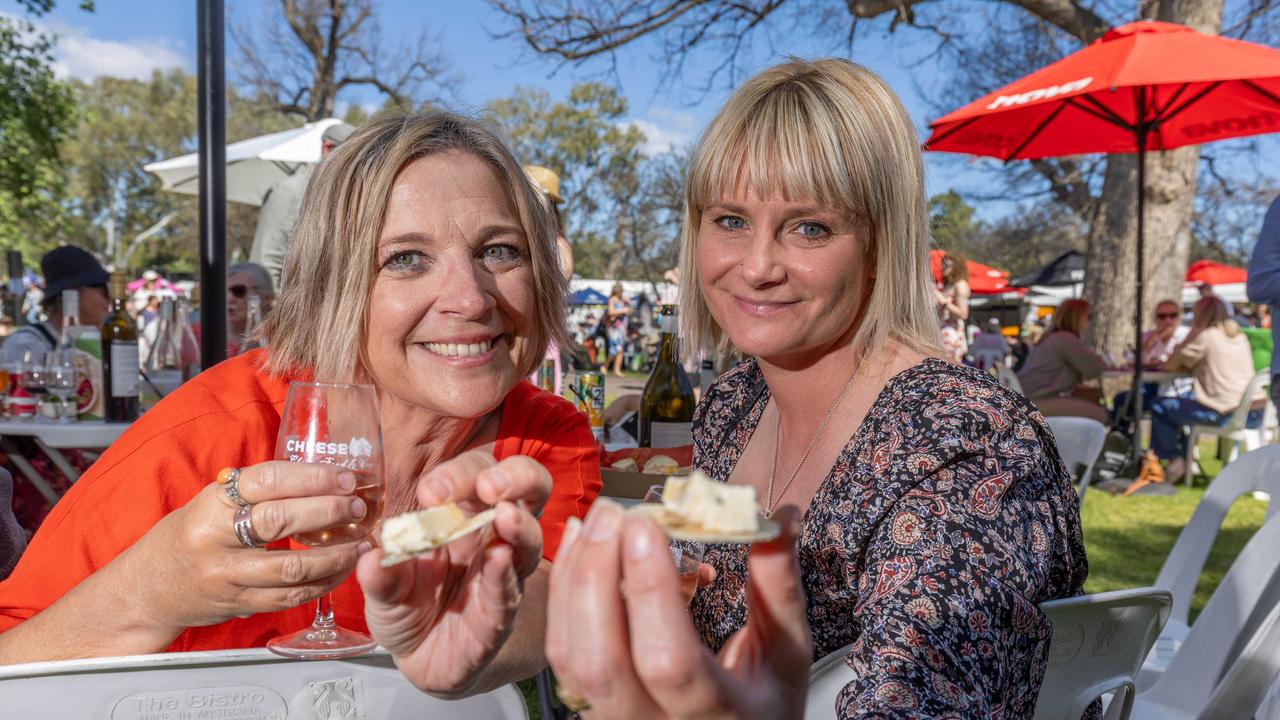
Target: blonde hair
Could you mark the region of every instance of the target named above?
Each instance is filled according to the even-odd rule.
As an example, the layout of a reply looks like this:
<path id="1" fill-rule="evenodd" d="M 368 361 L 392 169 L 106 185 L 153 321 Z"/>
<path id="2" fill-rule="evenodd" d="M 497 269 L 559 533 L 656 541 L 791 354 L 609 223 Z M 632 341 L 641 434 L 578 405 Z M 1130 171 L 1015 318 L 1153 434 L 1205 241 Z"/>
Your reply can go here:
<path id="1" fill-rule="evenodd" d="M 570 346 L 564 323 L 567 282 L 560 273 L 554 223 L 547 205 L 499 136 L 472 118 L 438 110 L 392 112 L 366 122 L 322 161 L 311 176 L 289 245 L 281 292 L 262 330 L 270 345 L 265 369 L 277 375 L 311 369 L 318 380 L 344 382 L 369 380 L 366 346 L 370 296 L 377 273 L 376 251 L 392 186 L 399 171 L 414 159 L 453 150 L 471 153 L 488 164 L 499 177 L 528 241 L 536 307 L 528 357 L 516 359 L 522 375 L 532 372 L 552 340 L 564 347 Z"/>
<path id="2" fill-rule="evenodd" d="M 694 151 L 686 183 L 679 272 L 681 333 L 697 350 L 733 352 L 732 343 L 712 316 L 698 288 L 697 257 L 698 232 L 704 207 L 734 192 L 741 178 L 759 198 L 781 195 L 786 200 L 807 199 L 846 213 L 866 238 L 866 263 L 873 271 L 870 288 L 852 344 L 861 359 L 891 338 L 919 351 L 930 352 L 938 346 L 938 327 L 928 251 L 929 244 L 923 166 L 918 137 L 908 114 L 895 94 L 871 71 L 842 59 L 807 61 L 793 59 L 759 73 L 735 91 L 704 132 Z"/>
<path id="3" fill-rule="evenodd" d="M 1239 326 L 1227 313 L 1225 301 L 1215 295 L 1200 297 L 1192 307 L 1193 318 L 1191 327 L 1200 328 L 1219 327 L 1227 337 L 1231 338 L 1240 334 Z"/>
<path id="4" fill-rule="evenodd" d="M 1084 323 L 1089 315 L 1091 306 L 1088 301 L 1081 299 L 1069 299 L 1061 303 L 1054 315 L 1052 324 L 1048 332 L 1041 338 L 1042 342 L 1055 332 L 1060 331 L 1068 331 L 1078 336 L 1082 334 Z"/>

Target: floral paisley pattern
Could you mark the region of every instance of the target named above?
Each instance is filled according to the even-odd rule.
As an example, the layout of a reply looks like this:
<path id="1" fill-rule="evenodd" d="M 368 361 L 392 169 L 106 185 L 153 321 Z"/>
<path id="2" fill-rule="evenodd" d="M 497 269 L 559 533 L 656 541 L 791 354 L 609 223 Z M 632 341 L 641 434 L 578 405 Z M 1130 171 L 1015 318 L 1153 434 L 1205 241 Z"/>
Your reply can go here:
<path id="1" fill-rule="evenodd" d="M 819 488 L 803 520 L 797 550 L 806 589 L 816 659 L 852 644 L 847 661 L 857 676 L 840 693 L 835 710 L 839 717 L 946 718 L 1031 718 L 1044 672 L 1051 627 L 1036 605 L 1044 600 L 1081 594 L 1087 568 L 1074 490 L 1043 418 L 1031 403 L 978 371 L 929 358 L 891 378 Z M 699 407 L 694 426 L 695 465 L 721 481 L 728 478 L 758 423 L 770 395 L 756 362 L 746 361 L 717 381 Z M 718 582 L 699 591 L 693 602 L 694 621 L 709 647 L 717 651 L 745 623 L 746 545 L 709 546 L 705 560 L 717 568 Z"/>

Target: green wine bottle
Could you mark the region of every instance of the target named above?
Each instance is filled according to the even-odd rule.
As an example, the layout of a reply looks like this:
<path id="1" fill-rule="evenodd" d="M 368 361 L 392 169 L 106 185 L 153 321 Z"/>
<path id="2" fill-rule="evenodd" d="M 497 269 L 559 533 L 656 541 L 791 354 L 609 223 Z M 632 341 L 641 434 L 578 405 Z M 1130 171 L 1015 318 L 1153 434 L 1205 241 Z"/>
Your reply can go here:
<path id="1" fill-rule="evenodd" d="M 642 392 L 639 417 L 639 447 L 661 448 L 687 445 L 692 442 L 691 427 L 696 403 L 692 385 L 680 361 L 676 331 L 677 317 L 675 305 L 663 305 L 660 311 L 661 336 L 659 353 L 653 370 Z"/>
<path id="2" fill-rule="evenodd" d="M 103 378 L 103 387 L 106 419 L 111 422 L 133 422 L 140 414 L 139 385 L 140 362 L 137 326 L 127 312 L 126 307 L 128 295 L 126 287 L 127 279 L 123 272 L 117 271 L 110 274 L 111 309 L 104 320 L 101 331 Z"/>

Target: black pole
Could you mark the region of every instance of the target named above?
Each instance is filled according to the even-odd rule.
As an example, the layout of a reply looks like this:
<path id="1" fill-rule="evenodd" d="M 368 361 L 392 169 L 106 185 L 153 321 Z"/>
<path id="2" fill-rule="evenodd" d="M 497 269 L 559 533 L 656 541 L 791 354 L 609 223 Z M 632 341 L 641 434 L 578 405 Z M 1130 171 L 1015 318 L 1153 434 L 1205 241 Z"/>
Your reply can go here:
<path id="1" fill-rule="evenodd" d="M 1137 231 L 1136 254 L 1136 295 L 1134 305 L 1135 333 L 1133 375 L 1129 401 L 1132 409 L 1130 430 L 1132 439 L 1135 478 L 1141 468 L 1140 421 L 1143 410 L 1141 394 L 1142 358 L 1142 342 L 1145 244 L 1145 167 L 1146 145 L 1149 130 L 1145 115 L 1146 109 L 1144 88 L 1138 88 L 1138 106 L 1136 136 L 1137 142 Z"/>
<path id="2" fill-rule="evenodd" d="M 225 359 L 226 323 L 225 273 L 226 269 L 225 212 L 225 119 L 224 0 L 197 0 L 198 9 L 199 175 L 201 367 L 207 369 Z"/>

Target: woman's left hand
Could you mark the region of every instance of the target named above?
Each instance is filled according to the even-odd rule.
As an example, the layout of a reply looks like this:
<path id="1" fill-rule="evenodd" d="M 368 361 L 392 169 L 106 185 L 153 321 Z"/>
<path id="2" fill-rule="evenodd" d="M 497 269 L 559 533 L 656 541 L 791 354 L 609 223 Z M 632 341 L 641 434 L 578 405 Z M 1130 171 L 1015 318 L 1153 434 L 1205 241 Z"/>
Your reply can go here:
<path id="1" fill-rule="evenodd" d="M 585 718 L 802 718 L 813 648 L 807 620 L 805 596 L 793 550 L 799 514 L 789 507 L 777 515 L 784 533 L 773 542 L 752 546 L 749 561 L 747 625 L 731 637 L 717 657 L 708 652 L 692 623 L 668 549 L 668 539 L 649 518 L 625 515 L 615 503 L 599 499 L 590 511 L 584 526 L 566 531 L 551 573 L 547 630 L 547 656 L 558 677 L 562 698 L 578 706 Z"/>
<path id="2" fill-rule="evenodd" d="M 372 637 L 391 653 L 402 673 L 421 690 L 447 698 L 468 695 L 510 634 L 522 596 L 524 580 L 535 570 L 541 557 L 542 535 L 537 517 L 551 490 L 551 476 L 541 464 L 522 455 L 496 462 L 488 450 L 472 450 L 434 468 L 418 482 L 418 500 L 424 508 L 454 501 L 473 511 L 493 505 L 498 513 L 491 529 L 482 530 L 428 554 L 391 567 L 381 567 L 382 549 L 374 549 L 361 557 L 356 573 L 365 595 L 365 614 Z"/>

